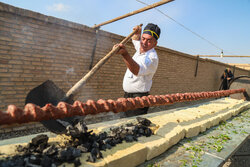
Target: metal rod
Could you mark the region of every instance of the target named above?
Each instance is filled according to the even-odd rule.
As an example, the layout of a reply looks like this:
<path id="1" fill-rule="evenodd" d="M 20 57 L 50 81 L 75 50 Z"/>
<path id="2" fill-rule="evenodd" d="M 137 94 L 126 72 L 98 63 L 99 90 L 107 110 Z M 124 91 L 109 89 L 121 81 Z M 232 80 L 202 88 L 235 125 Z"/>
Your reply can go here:
<path id="1" fill-rule="evenodd" d="M 196 67 L 195 72 L 195 76 L 194 74 L 195 78 L 197 76 L 198 68 L 199 60 L 199 56 L 197 56 Z"/>
<path id="2" fill-rule="evenodd" d="M 99 28 L 96 28 L 95 35 L 95 40 L 92 52 L 91 58 L 91 62 L 89 68 L 90 71 L 92 69 L 94 60 L 96 48 L 99 35 Z"/>
<path id="3" fill-rule="evenodd" d="M 91 28 L 96 28 L 110 23 L 114 22 L 118 20 L 120 20 L 127 17 L 140 13 L 145 11 L 159 6 L 170 2 L 175 0 L 162 0 L 158 2 L 142 8 L 137 10 L 124 15 L 107 21 L 97 25 L 95 25 Z"/>

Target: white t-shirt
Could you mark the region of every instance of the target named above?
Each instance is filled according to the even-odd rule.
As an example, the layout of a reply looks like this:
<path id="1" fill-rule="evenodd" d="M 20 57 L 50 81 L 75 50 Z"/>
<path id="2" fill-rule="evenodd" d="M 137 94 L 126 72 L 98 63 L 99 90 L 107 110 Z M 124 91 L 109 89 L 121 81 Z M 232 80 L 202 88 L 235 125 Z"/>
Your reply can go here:
<path id="1" fill-rule="evenodd" d="M 135 75 L 128 69 L 127 70 L 124 77 L 123 82 L 123 89 L 125 92 L 132 93 L 140 93 L 149 92 L 151 88 L 152 84 L 152 79 L 157 69 L 158 65 L 158 57 L 156 52 L 154 48 L 146 52 L 141 54 L 140 51 L 140 41 L 133 40 L 133 43 L 136 50 L 136 52 L 132 58 L 140 67 L 139 72 L 137 76 Z"/>

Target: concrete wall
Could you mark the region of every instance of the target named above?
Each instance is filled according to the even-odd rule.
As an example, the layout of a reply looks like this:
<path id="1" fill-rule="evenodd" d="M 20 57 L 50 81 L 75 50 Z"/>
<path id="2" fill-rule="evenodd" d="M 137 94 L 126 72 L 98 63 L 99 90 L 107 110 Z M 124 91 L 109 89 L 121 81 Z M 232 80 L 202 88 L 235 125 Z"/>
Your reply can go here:
<path id="1" fill-rule="evenodd" d="M 79 80 L 88 72 L 89 67 L 91 60 L 91 55 L 95 39 L 95 32 L 92 28 L 82 25 L 59 19 L 0 3 L 0 110 L 5 110 L 9 104 L 14 104 L 20 107 L 24 106 L 26 96 L 31 89 L 49 79 L 66 92 Z M 197 62 L 196 57 L 162 47 L 156 47 L 160 61 L 156 76 L 155 74 L 151 95 L 184 92 L 213 91 L 218 89 L 220 84 L 220 76 L 227 65 L 222 63 L 206 59 L 199 59 L 198 72 L 196 77 L 194 76 Z M 126 68 L 121 57 L 118 54 L 110 59 L 84 87 L 75 99 L 83 101 L 90 99 L 96 100 L 101 98 L 104 99 L 115 99 L 123 96 L 122 83 L 123 78 Z M 120 41 L 125 37 L 100 30 L 94 64 L 107 54 L 115 43 Z M 248 75 L 249 71 L 238 68 L 236 68 L 235 75 Z M 130 41 L 127 46 L 131 55 L 135 52 L 133 46 Z"/>

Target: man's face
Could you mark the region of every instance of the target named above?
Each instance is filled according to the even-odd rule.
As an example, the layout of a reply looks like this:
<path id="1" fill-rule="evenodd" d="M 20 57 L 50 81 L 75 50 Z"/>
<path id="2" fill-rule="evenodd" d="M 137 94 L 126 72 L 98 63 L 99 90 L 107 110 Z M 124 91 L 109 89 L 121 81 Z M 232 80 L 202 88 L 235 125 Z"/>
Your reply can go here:
<path id="1" fill-rule="evenodd" d="M 140 52 L 142 53 L 146 52 L 151 49 L 155 47 L 157 44 L 157 40 L 152 36 L 148 34 L 142 34 L 141 40 L 140 43 L 141 47 Z"/>

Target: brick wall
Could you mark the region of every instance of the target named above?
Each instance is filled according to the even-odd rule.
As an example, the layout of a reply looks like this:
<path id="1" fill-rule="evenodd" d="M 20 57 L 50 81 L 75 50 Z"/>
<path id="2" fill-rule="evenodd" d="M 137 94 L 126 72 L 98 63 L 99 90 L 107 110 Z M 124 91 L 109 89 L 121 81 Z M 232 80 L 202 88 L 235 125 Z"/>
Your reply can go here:
<path id="1" fill-rule="evenodd" d="M 0 3 L 0 110 L 5 110 L 9 104 L 14 104 L 20 107 L 24 106 L 26 96 L 31 89 L 49 79 L 66 92 L 79 80 L 88 72 L 89 67 L 91 60 L 91 55 L 95 39 L 95 31 L 89 27 L 22 9 Z M 151 94 L 164 94 L 182 92 L 207 91 L 218 90 L 220 83 L 219 78 L 223 71 L 228 65 L 214 61 L 205 59 L 200 59 L 198 67 L 198 72 L 196 77 L 194 77 L 196 65 L 196 57 L 162 47 L 157 47 L 158 56 L 160 60 L 158 70 L 154 78 Z M 82 89 L 75 99 L 85 101 L 88 99 L 116 99 L 123 96 L 122 83 L 123 78 L 126 68 L 121 57 L 117 55 L 109 60 Z M 94 60 L 94 64 L 107 54 L 115 43 L 121 41 L 124 37 L 104 31 L 100 31 Z M 236 68 L 235 75 L 248 75 L 249 71 L 238 68 Z M 131 41 L 126 45 L 132 55 L 134 51 Z"/>

